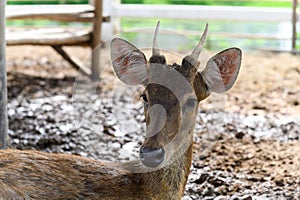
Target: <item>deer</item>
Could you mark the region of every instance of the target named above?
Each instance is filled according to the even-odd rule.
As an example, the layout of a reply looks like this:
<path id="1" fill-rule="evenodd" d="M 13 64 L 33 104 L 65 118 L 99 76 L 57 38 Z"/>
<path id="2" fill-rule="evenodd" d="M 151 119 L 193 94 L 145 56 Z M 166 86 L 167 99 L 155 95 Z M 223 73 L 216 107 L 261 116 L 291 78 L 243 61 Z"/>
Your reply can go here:
<path id="1" fill-rule="evenodd" d="M 133 200 L 178 200 L 183 197 L 192 162 L 193 140 L 193 131 L 200 101 L 206 99 L 212 92 L 223 93 L 229 90 L 235 82 L 241 65 L 242 51 L 235 47 L 221 51 L 209 59 L 204 70 L 198 71 L 199 63 L 198 59 L 203 47 L 208 30 L 207 24 L 199 42 L 191 54 L 184 57 L 181 64 L 168 65 L 165 56 L 160 54 L 157 37 L 160 23 L 157 23 L 153 41 L 152 55 L 148 61 L 141 50 L 122 38 L 114 38 L 111 42 L 111 58 L 114 71 L 117 77 L 126 84 L 145 86 L 141 96 L 144 102 L 144 112 L 146 124 L 146 134 L 145 139 L 139 150 L 139 159 L 126 162 L 111 162 L 91 159 L 78 156 L 54 153 L 48 153 L 32 150 L 20 150 L 10 149 L 0 150 L 0 199 L 97 199 L 112 200 L 116 199 Z"/>

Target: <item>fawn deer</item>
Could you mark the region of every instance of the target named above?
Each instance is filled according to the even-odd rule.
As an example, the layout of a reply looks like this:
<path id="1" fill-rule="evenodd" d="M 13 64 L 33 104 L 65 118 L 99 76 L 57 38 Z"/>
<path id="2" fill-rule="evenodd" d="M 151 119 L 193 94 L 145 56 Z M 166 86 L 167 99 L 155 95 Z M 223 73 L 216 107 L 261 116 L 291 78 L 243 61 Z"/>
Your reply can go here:
<path id="1" fill-rule="evenodd" d="M 144 54 L 137 47 L 122 39 L 116 38 L 111 41 L 111 56 L 113 67 L 118 78 L 126 84 L 141 84 L 146 87 L 141 96 L 145 100 L 144 108 L 147 127 L 146 138 L 140 149 L 139 160 L 122 163 L 113 163 L 93 160 L 73 155 L 52 154 L 35 151 L 5 150 L 0 150 L 0 199 L 139 199 L 143 200 L 150 199 L 163 199 L 178 200 L 183 196 L 192 160 L 193 132 L 199 102 L 209 96 L 211 92 L 223 93 L 232 87 L 237 77 L 241 62 L 241 50 L 237 48 L 231 48 L 218 53 L 209 60 L 204 70 L 200 72 L 197 71 L 199 64 L 198 60 L 207 32 L 207 25 L 198 45 L 192 53 L 184 58 L 181 65 L 167 65 L 165 57 L 161 55 L 157 43 L 158 24 L 155 32 L 152 53 L 148 63 Z"/>

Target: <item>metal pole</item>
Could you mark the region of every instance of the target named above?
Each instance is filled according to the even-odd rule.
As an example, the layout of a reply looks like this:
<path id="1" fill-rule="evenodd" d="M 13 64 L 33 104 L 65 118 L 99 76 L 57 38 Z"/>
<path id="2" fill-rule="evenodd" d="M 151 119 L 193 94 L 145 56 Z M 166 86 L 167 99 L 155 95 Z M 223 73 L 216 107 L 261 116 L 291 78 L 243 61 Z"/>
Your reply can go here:
<path id="1" fill-rule="evenodd" d="M 296 47 L 297 33 L 296 27 L 297 25 L 297 2 L 298 4 L 297 0 L 293 0 L 293 5 L 292 20 L 292 52 L 295 52 L 296 51 Z"/>
<path id="2" fill-rule="evenodd" d="M 6 0 L 0 0 L 0 148 L 3 149 L 6 147 L 7 133 L 8 126 L 7 111 L 7 83 L 6 64 L 6 51 L 5 30 L 6 25 L 5 14 L 5 10 Z"/>

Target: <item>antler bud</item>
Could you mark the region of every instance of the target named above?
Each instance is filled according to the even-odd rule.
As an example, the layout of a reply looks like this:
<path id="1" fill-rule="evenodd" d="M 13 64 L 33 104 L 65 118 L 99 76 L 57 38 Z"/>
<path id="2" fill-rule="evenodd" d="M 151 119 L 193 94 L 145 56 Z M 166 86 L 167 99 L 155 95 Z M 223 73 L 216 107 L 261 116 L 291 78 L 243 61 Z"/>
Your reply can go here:
<path id="1" fill-rule="evenodd" d="M 198 61 L 204 43 L 208 32 L 208 25 L 207 23 L 204 31 L 198 44 L 191 54 L 185 57 L 182 62 L 182 65 L 179 71 L 190 81 L 193 82 L 195 77 L 197 73 L 198 68 L 200 63 Z"/>
<path id="2" fill-rule="evenodd" d="M 160 55 L 160 51 L 158 46 L 157 37 L 159 29 L 160 23 L 160 21 L 158 21 L 155 31 L 153 42 L 152 55 L 152 56 L 156 55 Z"/>
<path id="3" fill-rule="evenodd" d="M 191 54 L 191 56 L 194 60 L 198 60 L 199 57 L 204 43 L 208 32 L 208 23 L 207 23 L 204 31 L 198 44 Z"/>
<path id="4" fill-rule="evenodd" d="M 149 60 L 150 63 L 154 63 L 165 64 L 166 62 L 166 60 L 164 56 L 162 55 L 160 55 L 160 51 L 158 45 L 157 37 L 159 29 L 160 21 L 158 21 L 155 31 L 153 42 L 152 55 L 150 59 Z"/>

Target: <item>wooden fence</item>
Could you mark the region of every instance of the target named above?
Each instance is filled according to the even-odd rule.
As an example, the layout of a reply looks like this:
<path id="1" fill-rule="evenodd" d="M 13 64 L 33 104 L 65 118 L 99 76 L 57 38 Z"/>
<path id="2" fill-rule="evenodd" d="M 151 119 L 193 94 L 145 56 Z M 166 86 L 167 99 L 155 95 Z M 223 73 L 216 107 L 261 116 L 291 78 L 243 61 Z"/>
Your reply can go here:
<path id="1" fill-rule="evenodd" d="M 80 23 L 85 22 L 90 26 L 83 28 L 68 27 L 62 26 L 50 27 L 46 26 L 40 27 L 33 27 L 17 28 L 11 27 L 7 28 L 7 35 L 6 39 L 7 45 L 43 45 L 50 46 L 77 70 L 80 69 L 85 74 L 90 76 L 94 80 L 99 80 L 99 69 L 101 33 L 102 22 L 106 22 L 109 21 L 109 16 L 102 16 L 102 0 L 97 0 L 95 3 L 78 5 L 53 5 L 49 4 L 39 5 L 10 5 L 6 7 L 6 19 L 9 20 L 49 20 L 55 22 L 73 22 Z M 87 66 L 62 48 L 66 46 L 87 46 L 92 49 L 91 62 L 91 67 Z"/>
<path id="2" fill-rule="evenodd" d="M 104 13 L 112 17 L 111 24 L 104 28 L 104 32 L 105 38 L 111 38 L 113 32 L 122 32 L 122 29 L 119 23 L 116 23 L 118 19 L 123 17 L 130 18 L 147 19 L 145 18 L 174 19 L 198 20 L 209 21 L 214 20 L 238 22 L 254 22 L 277 23 L 291 23 L 290 35 L 283 35 L 275 36 L 267 35 L 249 34 L 241 33 L 243 34 L 233 33 L 231 36 L 229 32 L 223 35 L 226 37 L 230 36 L 233 37 L 246 38 L 250 39 L 257 38 L 264 39 L 287 40 L 292 41 L 291 50 L 295 50 L 297 37 L 296 24 L 299 18 L 299 13 L 297 13 L 297 0 L 291 0 L 291 8 L 281 8 L 259 7 L 226 6 L 212 6 L 168 5 L 162 5 L 120 4 L 120 1 L 116 0 L 104 0 Z M 214 33 L 217 35 L 221 35 L 224 33 Z M 191 34 L 192 31 L 186 32 Z"/>

